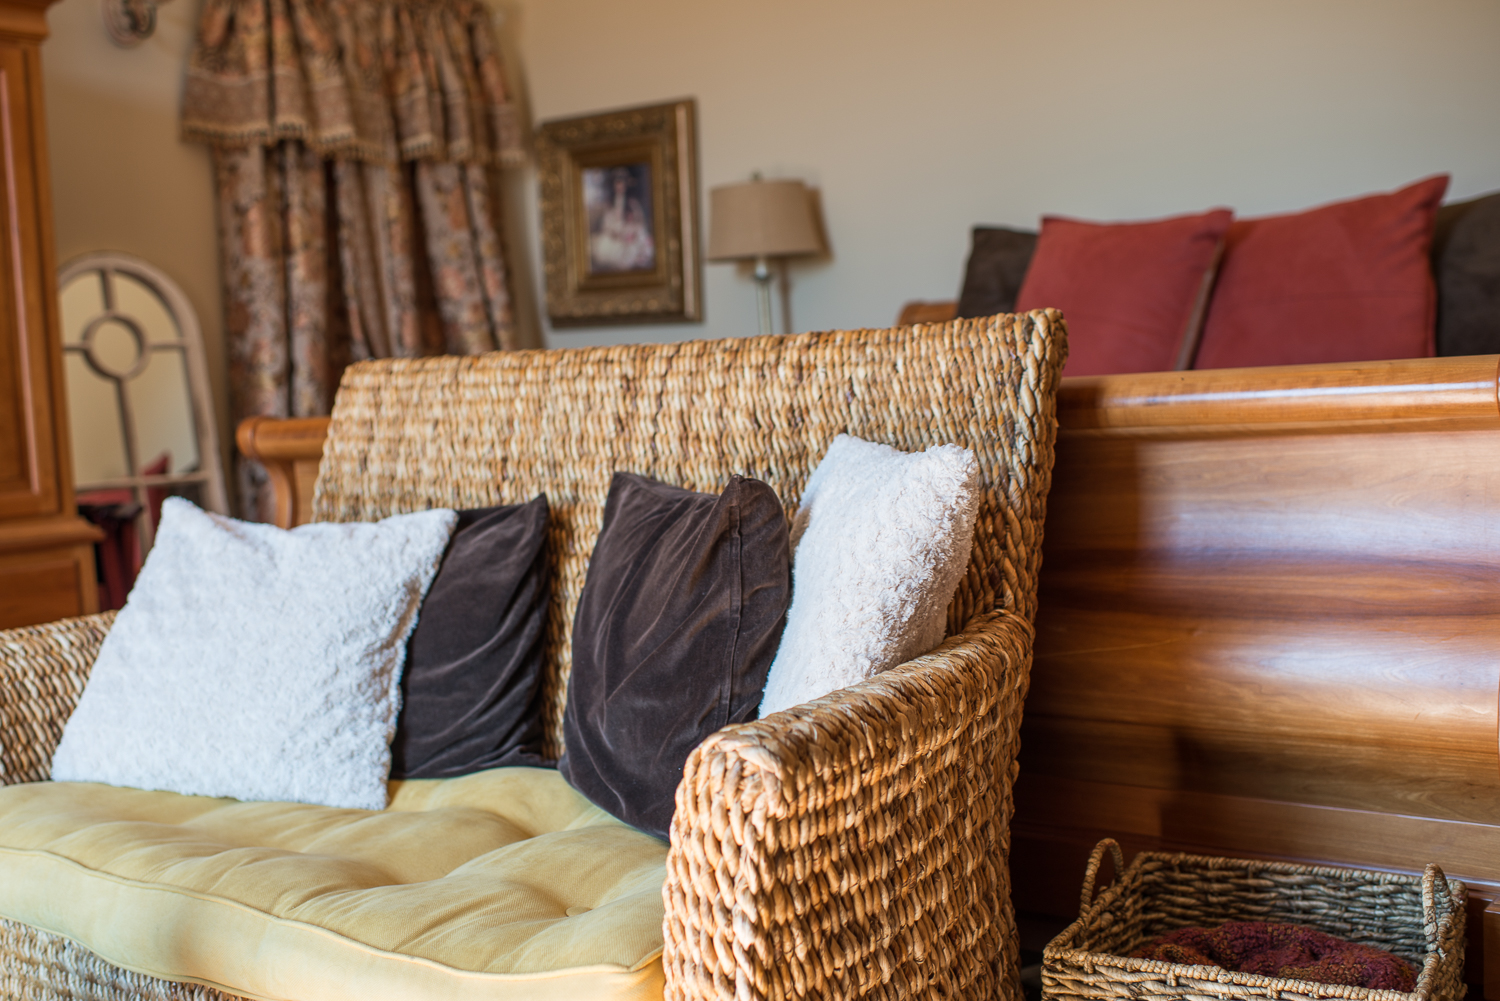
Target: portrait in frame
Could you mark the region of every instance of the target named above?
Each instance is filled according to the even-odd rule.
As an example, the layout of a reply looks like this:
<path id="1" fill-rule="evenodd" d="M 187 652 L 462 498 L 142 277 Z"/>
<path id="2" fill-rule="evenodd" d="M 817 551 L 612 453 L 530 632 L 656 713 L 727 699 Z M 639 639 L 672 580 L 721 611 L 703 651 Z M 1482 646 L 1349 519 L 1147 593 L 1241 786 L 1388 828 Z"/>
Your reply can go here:
<path id="1" fill-rule="evenodd" d="M 685 100 L 544 122 L 538 131 L 544 269 L 548 315 L 554 327 L 702 320 L 701 257 L 699 242 L 695 101 Z"/>

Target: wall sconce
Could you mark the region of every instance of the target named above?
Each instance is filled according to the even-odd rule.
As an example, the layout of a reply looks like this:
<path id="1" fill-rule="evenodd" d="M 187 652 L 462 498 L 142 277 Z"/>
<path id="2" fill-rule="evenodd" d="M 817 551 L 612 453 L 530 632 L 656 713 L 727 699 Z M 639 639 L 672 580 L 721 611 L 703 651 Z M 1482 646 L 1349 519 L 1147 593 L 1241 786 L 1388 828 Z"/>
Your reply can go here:
<path id="1" fill-rule="evenodd" d="M 156 25 L 158 3 L 168 0 L 102 0 L 104 20 L 107 34 L 114 43 L 123 48 L 134 48 L 153 35 Z"/>
<path id="2" fill-rule="evenodd" d="M 710 230 L 708 260 L 719 261 L 755 260 L 754 277 L 758 286 L 760 333 L 772 334 L 770 281 L 772 277 L 767 259 L 777 258 L 782 277 L 783 326 L 791 333 L 791 315 L 785 268 L 786 257 L 825 253 L 827 249 L 815 214 L 810 190 L 799 180 L 764 181 L 757 172 L 750 182 L 716 187 L 710 191 Z"/>

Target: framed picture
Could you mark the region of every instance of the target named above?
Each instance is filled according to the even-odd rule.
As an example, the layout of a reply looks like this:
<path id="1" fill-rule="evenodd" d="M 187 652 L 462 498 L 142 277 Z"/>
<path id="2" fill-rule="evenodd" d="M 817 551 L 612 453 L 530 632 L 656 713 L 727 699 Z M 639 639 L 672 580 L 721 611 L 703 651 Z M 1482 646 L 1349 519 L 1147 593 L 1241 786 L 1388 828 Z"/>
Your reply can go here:
<path id="1" fill-rule="evenodd" d="M 702 320 L 701 261 L 698 231 L 695 102 L 690 99 L 542 123 L 538 135 L 543 250 L 548 314 L 555 327 Z"/>

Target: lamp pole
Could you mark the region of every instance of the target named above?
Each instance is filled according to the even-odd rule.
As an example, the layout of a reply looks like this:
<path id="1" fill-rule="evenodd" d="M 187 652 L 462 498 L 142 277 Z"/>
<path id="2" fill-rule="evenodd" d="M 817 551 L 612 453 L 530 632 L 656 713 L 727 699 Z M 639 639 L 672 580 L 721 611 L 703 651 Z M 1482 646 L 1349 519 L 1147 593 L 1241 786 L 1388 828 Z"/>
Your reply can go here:
<path id="1" fill-rule="evenodd" d="M 766 256 L 760 255 L 755 258 L 754 278 L 757 284 L 759 309 L 760 329 L 762 335 L 769 335 L 773 333 L 772 324 L 772 308 L 771 285 L 772 277 Z"/>
<path id="2" fill-rule="evenodd" d="M 773 335 L 775 330 L 772 284 L 780 272 L 783 299 L 782 324 L 788 334 L 791 330 L 786 261 L 793 256 L 826 253 L 826 246 L 815 214 L 813 197 L 801 180 L 763 181 L 757 172 L 749 182 L 718 186 L 710 190 L 711 218 L 708 260 L 742 262 L 753 261 L 753 277 L 756 283 L 760 334 Z"/>

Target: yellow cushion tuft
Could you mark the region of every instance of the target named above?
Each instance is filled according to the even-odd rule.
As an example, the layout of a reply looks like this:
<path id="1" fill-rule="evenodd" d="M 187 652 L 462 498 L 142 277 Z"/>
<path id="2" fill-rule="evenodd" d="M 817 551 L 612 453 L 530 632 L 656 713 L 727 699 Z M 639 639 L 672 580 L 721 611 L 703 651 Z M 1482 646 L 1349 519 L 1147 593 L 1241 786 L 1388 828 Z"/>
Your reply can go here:
<path id="1" fill-rule="evenodd" d="M 620 823 L 579 796 L 552 769 L 502 768 L 454 779 L 392 782 L 392 803 L 381 812 L 186 796 L 84 783 L 35 783 L 0 788 L 0 915 L 75 940 L 116 965 L 165 979 L 207 984 L 236 994 L 278 1000 L 660 998 L 665 844 Z"/>

